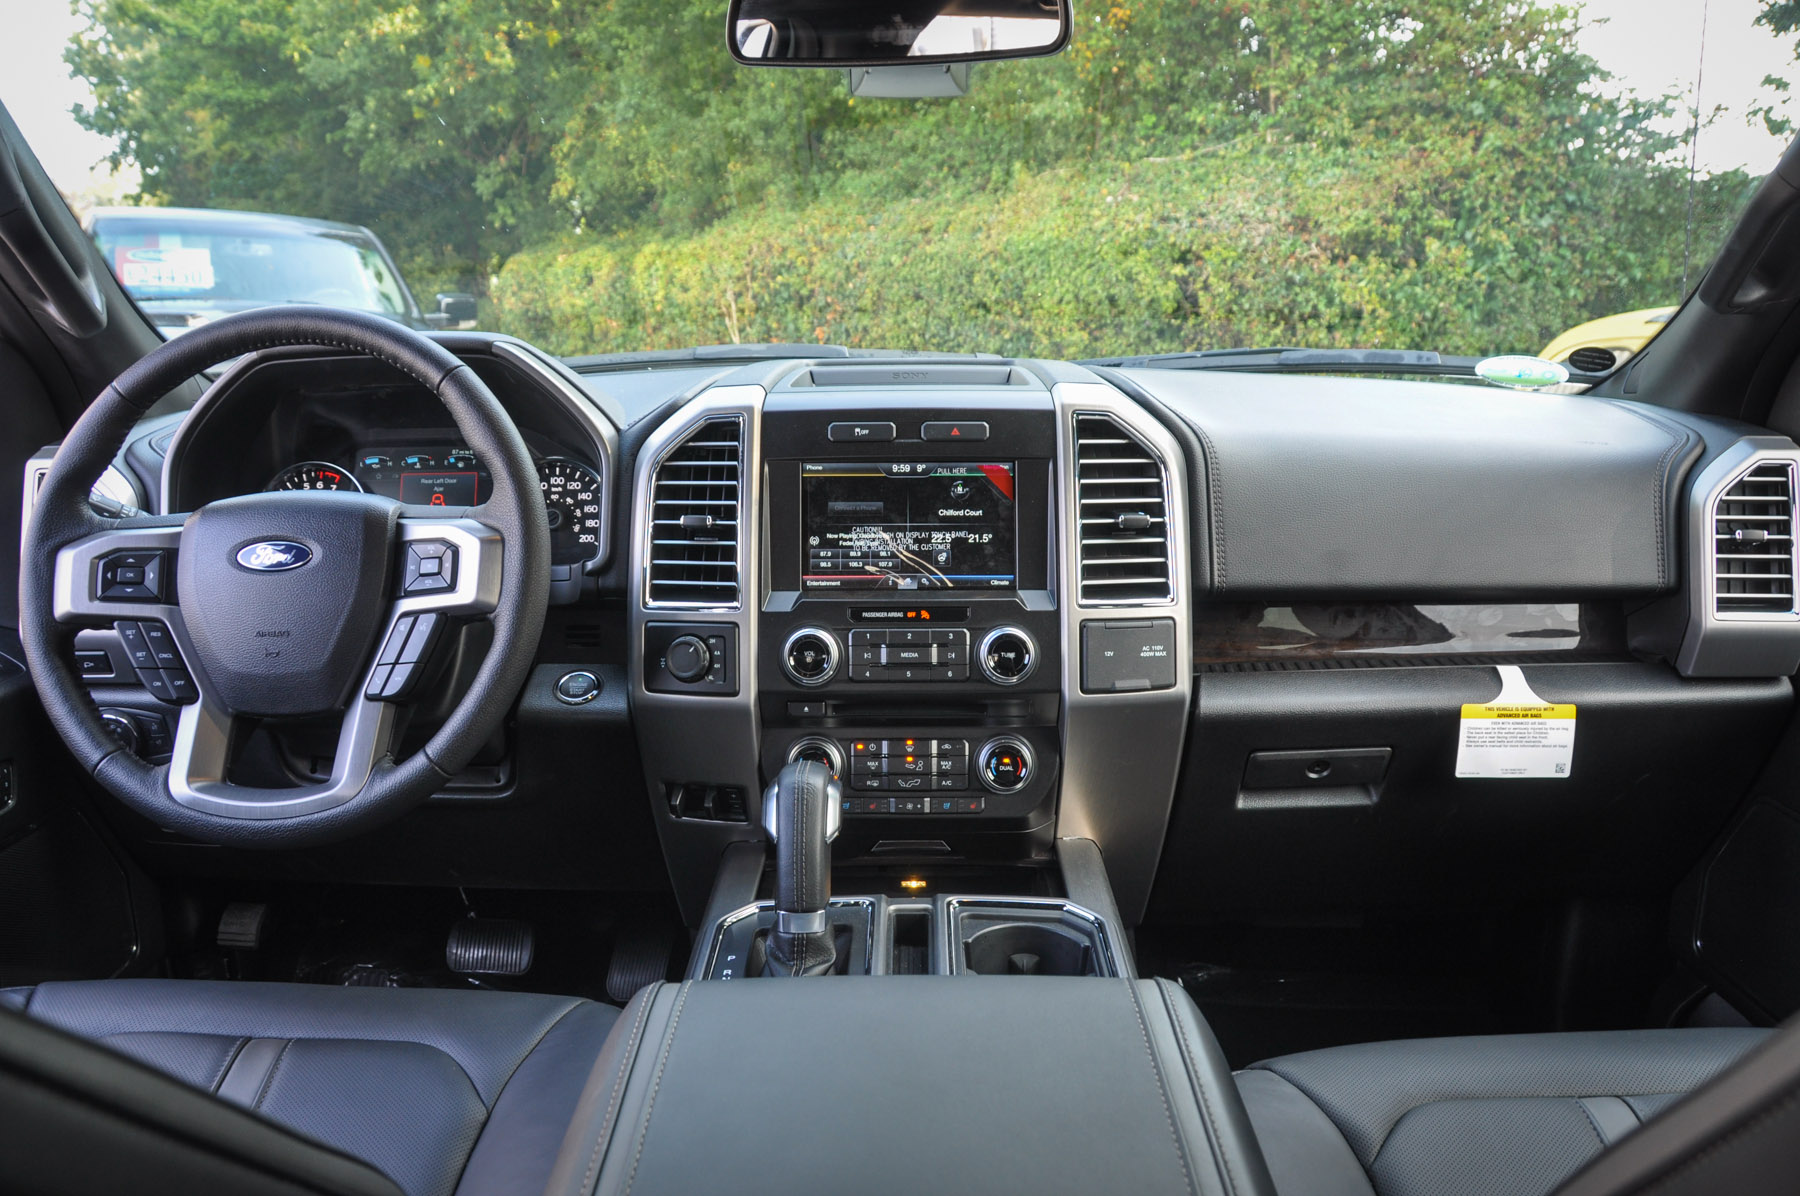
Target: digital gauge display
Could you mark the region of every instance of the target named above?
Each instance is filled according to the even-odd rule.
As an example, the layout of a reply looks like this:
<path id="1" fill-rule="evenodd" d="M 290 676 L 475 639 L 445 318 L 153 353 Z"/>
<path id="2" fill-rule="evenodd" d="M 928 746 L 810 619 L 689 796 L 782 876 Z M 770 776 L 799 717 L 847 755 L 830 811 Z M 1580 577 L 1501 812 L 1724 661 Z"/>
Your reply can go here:
<path id="1" fill-rule="evenodd" d="M 1010 463 L 897 462 L 887 463 L 802 463 L 802 588 L 807 591 L 868 590 L 1011 589 L 1016 587 L 1015 466 Z"/>

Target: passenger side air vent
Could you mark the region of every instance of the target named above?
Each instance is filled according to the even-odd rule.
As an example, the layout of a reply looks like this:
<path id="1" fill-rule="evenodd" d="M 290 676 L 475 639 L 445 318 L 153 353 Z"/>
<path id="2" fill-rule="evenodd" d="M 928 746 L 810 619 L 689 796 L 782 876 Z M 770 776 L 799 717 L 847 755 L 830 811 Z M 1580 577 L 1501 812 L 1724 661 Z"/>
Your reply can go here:
<path id="1" fill-rule="evenodd" d="M 738 555 L 743 437 L 743 419 L 737 415 L 704 420 L 664 457 L 652 476 L 652 502 L 647 575 L 647 606 L 678 608 L 718 608 L 738 605 L 740 593 Z"/>
<path id="2" fill-rule="evenodd" d="M 1794 462 L 1767 459 L 1753 466 L 1723 491 L 1713 512 L 1714 540 L 1715 613 L 1722 614 L 1791 614 L 1795 613 L 1794 528 L 1795 507 Z"/>
<path id="3" fill-rule="evenodd" d="M 1090 605 L 1125 605 L 1166 603 L 1173 599 L 1167 520 L 1167 496 L 1162 465 L 1156 454 L 1109 415 L 1081 414 L 1075 418 L 1078 527 L 1077 569 L 1080 601 Z"/>

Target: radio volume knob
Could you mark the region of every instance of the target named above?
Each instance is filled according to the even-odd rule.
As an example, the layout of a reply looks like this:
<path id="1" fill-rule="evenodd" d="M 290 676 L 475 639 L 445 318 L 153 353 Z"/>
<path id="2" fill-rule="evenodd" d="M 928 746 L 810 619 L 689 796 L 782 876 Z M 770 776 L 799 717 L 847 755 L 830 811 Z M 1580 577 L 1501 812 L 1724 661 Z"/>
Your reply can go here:
<path id="1" fill-rule="evenodd" d="M 991 683 L 1002 685 L 1015 685 L 1026 679 L 1036 666 L 1036 646 L 1027 632 L 1015 627 L 1000 627 L 992 630 L 982 639 L 976 659 L 983 673 Z"/>
<path id="2" fill-rule="evenodd" d="M 712 664 L 712 654 L 703 639 L 692 635 L 684 635 L 671 642 L 666 652 L 666 666 L 669 674 L 678 681 L 685 683 L 697 682 L 706 676 Z"/>
<path id="3" fill-rule="evenodd" d="M 781 661 L 784 672 L 795 684 L 805 687 L 813 687 L 825 684 L 836 674 L 841 657 L 838 641 L 830 632 L 817 628 L 803 628 L 794 632 L 784 644 Z"/>

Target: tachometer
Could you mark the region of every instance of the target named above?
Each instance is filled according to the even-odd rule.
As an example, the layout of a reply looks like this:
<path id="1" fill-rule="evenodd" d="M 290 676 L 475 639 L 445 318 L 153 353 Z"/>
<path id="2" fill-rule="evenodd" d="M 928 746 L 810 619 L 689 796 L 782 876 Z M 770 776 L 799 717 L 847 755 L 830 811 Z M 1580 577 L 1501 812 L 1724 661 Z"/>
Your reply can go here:
<path id="1" fill-rule="evenodd" d="M 282 471 L 264 488 L 268 491 L 318 490 L 335 491 L 361 491 L 362 487 L 348 470 L 329 462 L 319 461 L 307 461 L 290 466 Z"/>
<path id="2" fill-rule="evenodd" d="M 538 468 L 551 531 L 553 564 L 568 565 L 587 561 L 597 554 L 602 521 L 601 478 L 591 467 L 566 458 L 546 458 L 540 462 Z"/>

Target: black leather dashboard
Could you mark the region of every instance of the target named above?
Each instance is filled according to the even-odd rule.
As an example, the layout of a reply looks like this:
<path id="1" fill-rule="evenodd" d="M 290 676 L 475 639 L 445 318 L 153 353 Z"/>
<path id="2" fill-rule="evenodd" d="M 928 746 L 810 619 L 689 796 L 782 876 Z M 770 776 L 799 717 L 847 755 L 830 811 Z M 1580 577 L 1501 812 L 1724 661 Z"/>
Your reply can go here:
<path id="1" fill-rule="evenodd" d="M 1404 382 L 1137 369 L 1118 375 L 1177 414 L 1200 439 L 1206 478 L 1193 484 L 1197 549 L 1208 556 L 1211 592 L 1235 597 L 1390 597 L 1462 599 L 1528 594 L 1539 600 L 1586 595 L 1648 595 L 1671 590 L 1680 580 L 1674 504 L 1703 443 L 1695 432 L 1654 409 L 1610 400 Z"/>

